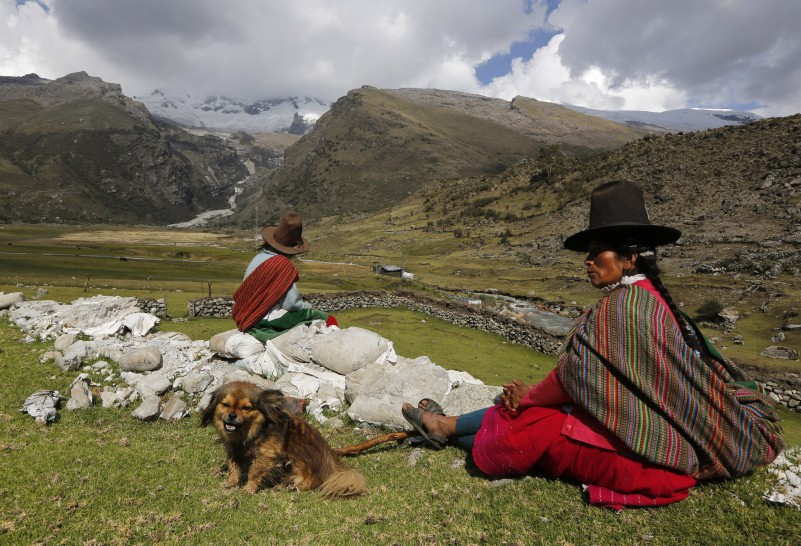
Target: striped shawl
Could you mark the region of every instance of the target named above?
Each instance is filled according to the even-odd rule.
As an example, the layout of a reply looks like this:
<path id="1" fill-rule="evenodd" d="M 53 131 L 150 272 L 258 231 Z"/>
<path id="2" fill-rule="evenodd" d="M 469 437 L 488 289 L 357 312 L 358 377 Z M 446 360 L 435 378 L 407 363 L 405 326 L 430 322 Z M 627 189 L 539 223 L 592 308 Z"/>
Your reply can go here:
<path id="1" fill-rule="evenodd" d="M 299 278 L 298 270 L 287 257 L 280 255 L 276 255 L 263 262 L 250 273 L 233 295 L 234 303 L 232 310 L 232 317 L 236 323 L 239 331 L 246 332 L 261 320 L 267 313 L 283 296 Z"/>
<path id="2" fill-rule="evenodd" d="M 596 418 L 626 444 L 633 452 L 654 463 L 691 475 L 698 479 L 726 478 L 745 474 L 773 460 L 784 447 L 784 438 L 772 401 L 762 394 L 735 384 L 749 379 L 734 363 L 722 357 L 708 364 L 686 344 L 675 321 L 666 307 L 648 290 L 635 286 L 621 286 L 605 296 L 576 322 L 561 354 L 557 369 L 560 380 L 574 401 Z"/>

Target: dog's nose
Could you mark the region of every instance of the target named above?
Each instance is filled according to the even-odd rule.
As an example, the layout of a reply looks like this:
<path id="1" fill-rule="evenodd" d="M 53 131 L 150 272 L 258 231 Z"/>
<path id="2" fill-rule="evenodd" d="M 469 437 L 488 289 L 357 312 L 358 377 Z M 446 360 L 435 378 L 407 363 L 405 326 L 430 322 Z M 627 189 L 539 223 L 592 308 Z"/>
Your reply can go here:
<path id="1" fill-rule="evenodd" d="M 237 416 L 237 414 L 233 412 L 232 412 L 228 414 L 228 419 L 229 421 L 233 421 L 236 420 Z"/>

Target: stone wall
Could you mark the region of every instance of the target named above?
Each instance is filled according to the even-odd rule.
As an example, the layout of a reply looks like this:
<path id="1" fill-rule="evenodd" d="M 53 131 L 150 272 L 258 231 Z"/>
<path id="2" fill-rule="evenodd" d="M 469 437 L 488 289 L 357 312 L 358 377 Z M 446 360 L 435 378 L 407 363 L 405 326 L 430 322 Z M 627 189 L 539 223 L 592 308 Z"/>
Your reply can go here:
<path id="1" fill-rule="evenodd" d="M 790 386 L 773 381 L 766 381 L 763 386 L 767 394 L 775 401 L 783 405 L 796 412 L 801 413 L 801 390 L 791 385 Z"/>
<path id="2" fill-rule="evenodd" d="M 557 354 L 563 340 L 526 323 L 504 316 L 483 308 L 455 302 L 442 301 L 424 297 L 410 292 L 361 291 L 330 294 L 304 294 L 304 299 L 316 308 L 333 314 L 341 310 L 357 308 L 382 308 L 403 307 L 445 320 L 454 324 L 497 334 L 512 342 L 531 347 L 546 354 Z M 789 380 L 770 380 L 753 373 L 755 377 L 773 400 L 801 414 L 801 387 L 795 385 Z M 230 317 L 233 300 L 229 297 L 215 297 L 189 301 L 189 317 L 212 317 L 223 318 Z"/>
<path id="3" fill-rule="evenodd" d="M 234 300 L 230 297 L 208 297 L 195 300 L 190 300 L 188 304 L 188 315 L 190 318 L 199 317 L 225 318 L 230 318 Z"/>
<path id="4" fill-rule="evenodd" d="M 135 298 L 139 306 L 143 312 L 152 314 L 161 318 L 166 318 L 167 314 L 166 306 L 166 302 L 164 299 L 140 298 Z"/>
<path id="5" fill-rule="evenodd" d="M 304 294 L 304 300 L 310 302 L 314 308 L 334 314 L 339 310 L 358 308 L 382 308 L 403 307 L 445 320 L 454 324 L 497 334 L 515 343 L 534 348 L 546 354 L 556 354 L 561 344 L 560 339 L 526 323 L 480 308 L 458 303 L 436 300 L 408 292 L 361 291 L 355 292 L 328 294 Z M 189 301 L 188 307 L 189 317 L 230 317 L 233 300 L 227 297 L 215 297 Z"/>

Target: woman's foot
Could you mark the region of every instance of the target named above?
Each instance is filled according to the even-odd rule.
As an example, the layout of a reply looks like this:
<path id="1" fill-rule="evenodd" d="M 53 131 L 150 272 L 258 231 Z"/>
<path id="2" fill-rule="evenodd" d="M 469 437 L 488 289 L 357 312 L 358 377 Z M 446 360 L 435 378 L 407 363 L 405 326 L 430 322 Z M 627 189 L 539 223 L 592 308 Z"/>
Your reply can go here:
<path id="1" fill-rule="evenodd" d="M 440 404 L 433 400 L 429 398 L 422 398 L 418 403 L 418 407 L 425 412 L 428 412 L 444 416 L 445 414 L 443 409 Z"/>
<path id="2" fill-rule="evenodd" d="M 408 403 L 402 404 L 402 413 L 404 417 L 420 434 L 427 442 L 432 447 L 436 449 L 442 449 L 447 443 L 449 437 L 455 435 L 455 430 L 456 416 L 445 416 L 423 410 Z"/>

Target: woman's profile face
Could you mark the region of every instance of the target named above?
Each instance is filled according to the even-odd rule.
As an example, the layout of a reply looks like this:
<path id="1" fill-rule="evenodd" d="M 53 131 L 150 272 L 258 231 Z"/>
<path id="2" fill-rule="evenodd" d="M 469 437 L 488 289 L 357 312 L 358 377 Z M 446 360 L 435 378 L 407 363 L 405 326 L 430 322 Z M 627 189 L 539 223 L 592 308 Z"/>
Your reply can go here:
<path id="1" fill-rule="evenodd" d="M 613 246 L 607 243 L 592 241 L 588 247 L 588 254 L 584 261 L 586 268 L 586 272 L 591 284 L 597 288 L 602 288 L 620 281 L 624 273 L 632 269 L 635 256 L 622 258 L 613 250 Z"/>

